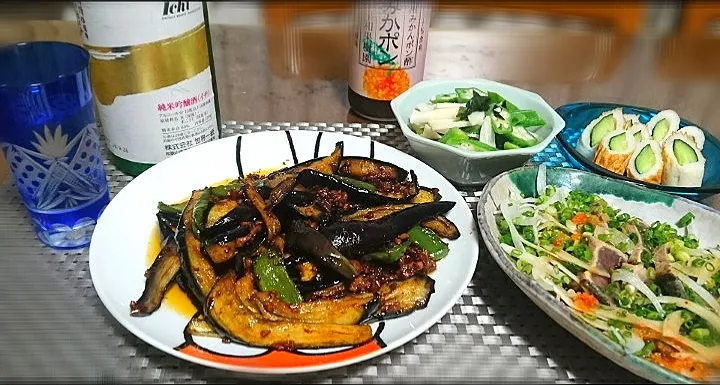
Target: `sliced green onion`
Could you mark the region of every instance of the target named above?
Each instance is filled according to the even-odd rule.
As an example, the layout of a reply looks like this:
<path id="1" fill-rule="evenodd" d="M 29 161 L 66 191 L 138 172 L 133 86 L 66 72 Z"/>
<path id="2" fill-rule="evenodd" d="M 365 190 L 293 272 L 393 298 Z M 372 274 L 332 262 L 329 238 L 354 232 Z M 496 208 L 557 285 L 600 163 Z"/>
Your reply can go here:
<path id="1" fill-rule="evenodd" d="M 679 219 L 677 223 L 677 227 L 682 228 L 686 227 L 692 222 L 695 217 L 693 213 L 689 212 Z"/>

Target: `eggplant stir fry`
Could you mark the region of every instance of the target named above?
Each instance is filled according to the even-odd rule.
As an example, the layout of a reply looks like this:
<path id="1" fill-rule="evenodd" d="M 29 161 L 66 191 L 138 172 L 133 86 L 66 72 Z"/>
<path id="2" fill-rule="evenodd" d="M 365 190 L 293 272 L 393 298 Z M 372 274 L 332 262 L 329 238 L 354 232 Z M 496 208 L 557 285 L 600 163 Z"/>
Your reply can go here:
<path id="1" fill-rule="evenodd" d="M 449 252 L 449 243 L 460 236 L 457 227 L 445 216 L 456 204 L 452 201 L 443 201 L 437 189 L 419 185 L 415 173 L 393 164 L 375 159 L 343 155 L 343 144 L 339 141 L 331 154 L 264 175 L 251 174 L 226 184 L 192 191 L 189 200 L 175 204 L 159 203 L 156 215 L 162 239 L 162 248 L 146 274 L 145 288 L 141 296 L 129 304 L 132 316 L 148 316 L 158 309 L 168 288 L 177 283 L 199 310 L 187 325 L 185 332 L 197 336 L 216 336 L 245 345 L 284 350 L 359 345 L 373 338 L 369 323 L 402 316 L 426 307 L 434 288 L 434 281 L 429 275 Z"/>

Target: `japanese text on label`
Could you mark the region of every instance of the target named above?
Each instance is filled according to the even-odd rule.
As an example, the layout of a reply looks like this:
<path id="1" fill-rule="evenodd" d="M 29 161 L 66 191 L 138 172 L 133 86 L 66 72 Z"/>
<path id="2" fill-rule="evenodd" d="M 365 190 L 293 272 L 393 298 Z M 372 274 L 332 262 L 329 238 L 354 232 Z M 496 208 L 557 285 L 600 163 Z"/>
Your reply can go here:
<path id="1" fill-rule="evenodd" d="M 424 38 L 422 33 L 425 33 L 423 9 L 415 2 L 392 1 L 374 2 L 364 8 L 360 15 L 359 28 L 357 35 L 361 40 L 357 46 L 359 53 L 359 63 L 366 67 L 373 67 L 387 65 L 397 68 L 410 69 L 416 66 L 418 51 L 423 49 Z"/>
<path id="2" fill-rule="evenodd" d="M 197 145 L 217 139 L 217 132 L 214 128 L 215 118 L 214 113 L 213 96 L 210 91 L 205 91 L 196 95 L 180 100 L 167 101 L 158 103 L 156 107 L 160 120 L 160 124 L 166 156 L 170 156 Z"/>

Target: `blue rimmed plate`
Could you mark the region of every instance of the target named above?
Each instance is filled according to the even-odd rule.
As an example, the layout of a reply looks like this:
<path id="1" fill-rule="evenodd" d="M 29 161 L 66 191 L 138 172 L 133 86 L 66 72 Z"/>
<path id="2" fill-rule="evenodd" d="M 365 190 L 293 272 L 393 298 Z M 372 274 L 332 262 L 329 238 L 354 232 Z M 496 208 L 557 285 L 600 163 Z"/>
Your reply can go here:
<path id="1" fill-rule="evenodd" d="M 692 125 L 700 128 L 704 133 L 706 138 L 702 153 L 707 160 L 703 182 L 701 187 L 686 187 L 668 186 L 638 181 L 628 177 L 616 174 L 594 163 L 592 159 L 584 157 L 576 148 L 583 131 L 590 122 L 604 112 L 618 107 L 622 108 L 624 114 L 637 114 L 641 123 L 646 124 L 659 110 L 636 106 L 609 103 L 591 102 L 565 104 L 556 110 L 565 122 L 565 129 L 558 134 L 557 138 L 569 155 L 570 161 L 574 167 L 586 171 L 590 171 L 605 176 L 630 182 L 654 189 L 696 200 L 700 200 L 714 194 L 720 193 L 720 163 L 716 161 L 720 156 L 720 142 L 711 134 L 701 127 L 685 119 L 681 119 L 680 127 Z"/>

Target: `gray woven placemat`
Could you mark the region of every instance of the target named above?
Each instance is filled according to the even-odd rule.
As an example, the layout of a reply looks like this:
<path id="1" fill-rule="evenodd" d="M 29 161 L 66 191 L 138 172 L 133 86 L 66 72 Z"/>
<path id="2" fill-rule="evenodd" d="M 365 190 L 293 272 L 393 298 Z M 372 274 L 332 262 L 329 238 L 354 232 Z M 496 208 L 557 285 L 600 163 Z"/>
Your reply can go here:
<path id="1" fill-rule="evenodd" d="M 277 377 L 255 377 L 208 368 L 179 359 L 161 352 L 128 332 L 107 312 L 94 291 L 89 273 L 87 249 L 70 252 L 54 251 L 42 245 L 35 237 L 15 186 L 8 182 L 0 186 L 0 382 L 30 381 L 137 382 L 232 383 L 254 381 L 278 381 L 334 383 L 502 382 L 581 383 L 634 383 L 642 380 L 591 350 L 541 312 L 498 268 L 481 245 L 481 253 L 476 272 L 469 286 L 450 312 L 437 324 L 411 342 L 383 356 L 344 368 L 314 374 Z M 366 136 L 411 153 L 408 143 L 395 125 L 359 124 L 227 122 L 223 130 L 223 136 L 269 130 L 292 129 L 334 131 Z M 112 196 L 132 180 L 105 162 Z M 479 191 L 461 190 L 472 210 L 476 208 Z"/>

